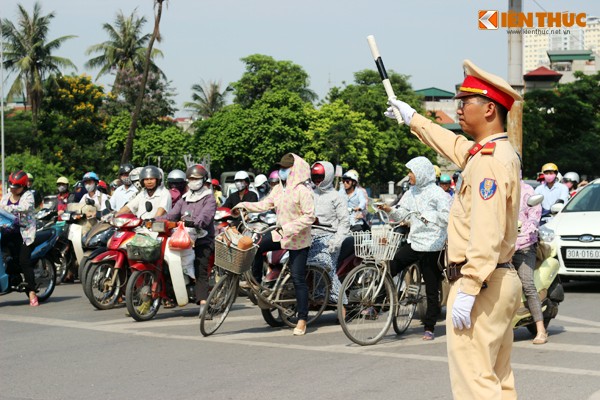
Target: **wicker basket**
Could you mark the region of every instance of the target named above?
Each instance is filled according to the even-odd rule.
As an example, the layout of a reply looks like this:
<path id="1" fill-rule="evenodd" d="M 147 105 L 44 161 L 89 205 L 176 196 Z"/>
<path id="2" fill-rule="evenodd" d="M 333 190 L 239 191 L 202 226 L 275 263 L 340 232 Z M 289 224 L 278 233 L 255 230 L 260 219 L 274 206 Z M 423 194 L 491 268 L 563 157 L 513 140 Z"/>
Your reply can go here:
<path id="1" fill-rule="evenodd" d="M 372 259 L 378 261 L 392 260 L 399 246 L 402 236 L 402 234 L 394 232 L 388 227 L 383 227 L 381 228 L 372 230 L 371 232 L 353 232 L 352 235 L 354 238 L 354 249 L 357 257 L 365 259 Z"/>
<path id="2" fill-rule="evenodd" d="M 251 269 L 258 247 L 255 243 L 251 248 L 245 250 L 241 250 L 233 246 L 229 246 L 225 243 L 218 239 L 215 239 L 215 265 L 236 274 L 241 274 Z"/>

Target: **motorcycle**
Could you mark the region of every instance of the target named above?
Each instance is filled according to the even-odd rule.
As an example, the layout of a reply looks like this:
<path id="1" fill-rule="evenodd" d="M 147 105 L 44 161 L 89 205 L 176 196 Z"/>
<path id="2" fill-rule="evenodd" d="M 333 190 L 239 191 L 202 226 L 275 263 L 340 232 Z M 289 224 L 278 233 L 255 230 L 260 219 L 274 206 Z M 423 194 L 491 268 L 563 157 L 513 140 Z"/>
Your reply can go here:
<path id="1" fill-rule="evenodd" d="M 169 244 L 171 235 L 178 222 L 168 221 L 153 221 L 146 223 L 151 232 L 157 235 L 153 245 L 146 247 L 133 246 L 133 242 L 128 245 L 128 257 L 131 261 L 130 266 L 132 272 L 127 284 L 126 293 L 126 306 L 131 317 L 137 321 L 144 321 L 151 320 L 157 313 L 163 301 L 170 301 L 174 296 L 180 308 L 189 303 L 196 303 L 195 290 L 195 283 L 184 270 L 182 260 L 183 254 L 181 250 L 172 250 Z M 208 271 L 209 277 L 212 271 Z"/>
<path id="2" fill-rule="evenodd" d="M 38 231 L 34 242 L 35 247 L 31 255 L 31 262 L 34 267 L 34 273 L 36 286 L 35 288 L 39 302 L 43 302 L 47 300 L 53 292 L 56 285 L 56 277 L 55 264 L 59 256 L 58 252 L 55 249 L 55 245 L 62 230 L 62 226 L 55 224 L 51 227 Z M 4 295 L 14 291 L 23 292 L 28 296 L 23 276 L 17 261 L 11 257 L 2 249 L 0 256 L 0 294 Z M 0 209 L 0 226 L 2 229 L 14 226 L 17 220 L 15 216 L 5 211 Z M 1 239 L 1 228 L 0 230 L 0 241 Z"/>
<path id="3" fill-rule="evenodd" d="M 555 318 L 558 312 L 558 306 L 564 299 L 564 289 L 558 275 L 559 265 L 556 252 L 556 247 L 544 242 L 539 237 L 538 246 L 538 255 L 534 272 L 534 283 L 541 301 L 542 310 L 544 325 L 547 328 L 551 319 Z M 527 306 L 526 298 L 523 294 L 521 301 L 521 305 L 513 319 L 512 324 L 514 329 L 524 326 L 534 335 L 538 334 L 535 322 Z M 543 195 L 532 195 L 527 202 L 527 206 L 532 207 L 540 204 L 543 200 Z"/>

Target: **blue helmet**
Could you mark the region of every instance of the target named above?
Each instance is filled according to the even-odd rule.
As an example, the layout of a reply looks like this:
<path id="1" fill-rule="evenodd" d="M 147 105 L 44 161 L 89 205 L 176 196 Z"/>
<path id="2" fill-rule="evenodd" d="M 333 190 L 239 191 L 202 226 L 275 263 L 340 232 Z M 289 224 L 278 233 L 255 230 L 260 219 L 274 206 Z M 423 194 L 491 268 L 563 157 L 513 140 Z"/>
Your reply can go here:
<path id="1" fill-rule="evenodd" d="M 94 172 L 88 172 L 83 175 L 82 181 L 90 180 L 94 180 L 97 184 L 99 182 L 99 178 L 97 174 Z"/>

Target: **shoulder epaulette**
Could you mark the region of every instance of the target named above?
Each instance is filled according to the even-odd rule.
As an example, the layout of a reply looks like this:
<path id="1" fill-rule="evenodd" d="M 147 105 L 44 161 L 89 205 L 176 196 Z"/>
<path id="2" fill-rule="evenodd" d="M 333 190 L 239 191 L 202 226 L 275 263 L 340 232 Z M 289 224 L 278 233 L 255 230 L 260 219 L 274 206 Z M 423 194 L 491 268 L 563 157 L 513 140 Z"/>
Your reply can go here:
<path id="1" fill-rule="evenodd" d="M 495 149 L 496 143 L 494 142 L 489 142 L 485 144 L 482 149 L 481 152 L 482 155 L 493 155 Z"/>

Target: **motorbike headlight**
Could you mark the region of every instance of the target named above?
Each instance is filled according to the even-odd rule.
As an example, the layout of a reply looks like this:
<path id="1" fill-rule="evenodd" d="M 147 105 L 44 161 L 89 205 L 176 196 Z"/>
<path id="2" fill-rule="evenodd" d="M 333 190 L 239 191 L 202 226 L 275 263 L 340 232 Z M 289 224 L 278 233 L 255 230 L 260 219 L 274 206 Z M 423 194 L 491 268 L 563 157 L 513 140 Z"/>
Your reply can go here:
<path id="1" fill-rule="evenodd" d="M 547 243 L 549 243 L 553 241 L 555 237 L 555 233 L 554 230 L 549 228 L 544 225 L 544 226 L 540 227 L 538 233 L 539 239 Z"/>

